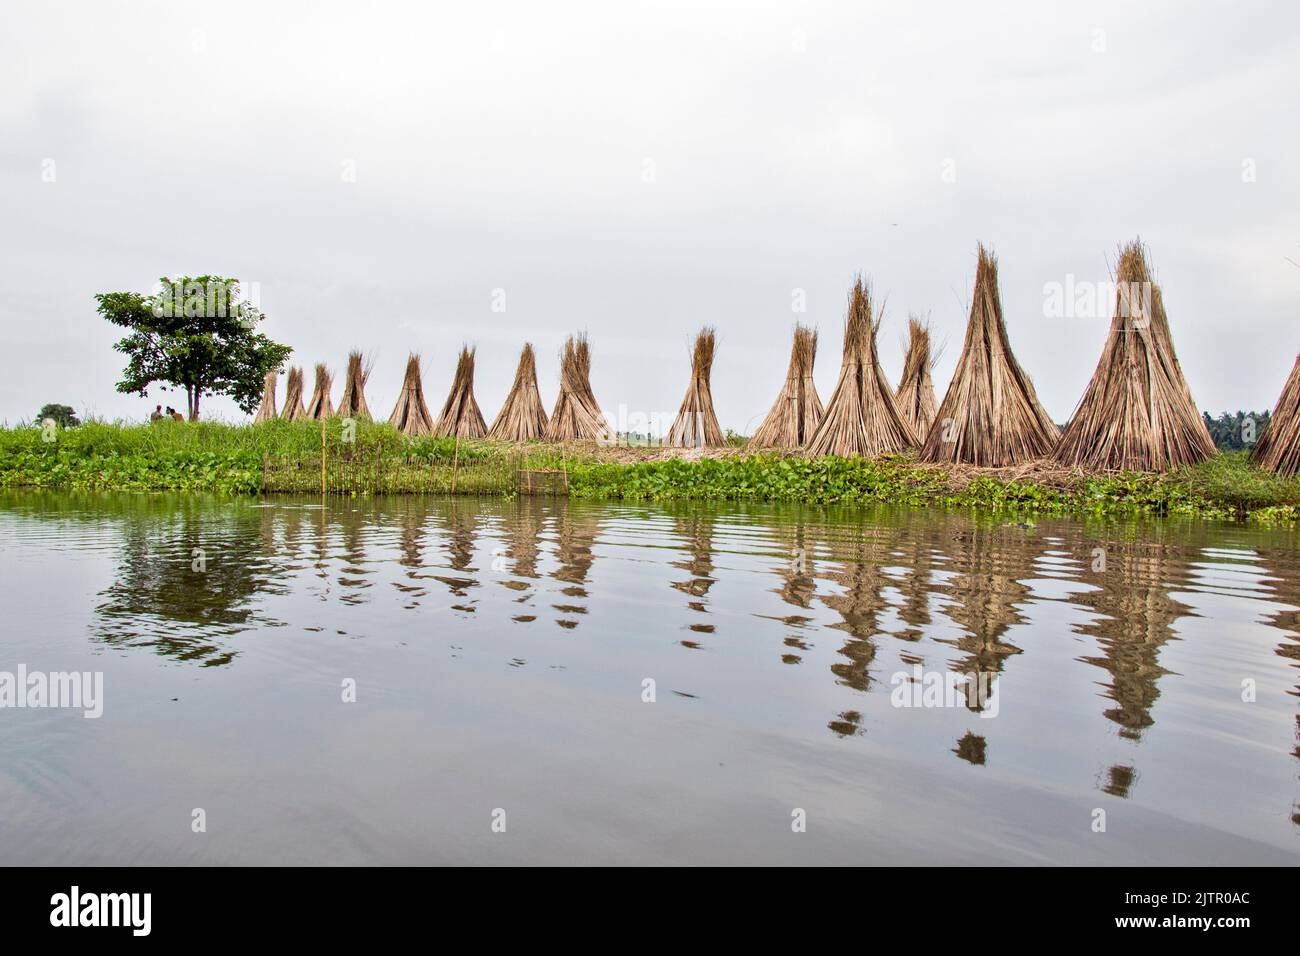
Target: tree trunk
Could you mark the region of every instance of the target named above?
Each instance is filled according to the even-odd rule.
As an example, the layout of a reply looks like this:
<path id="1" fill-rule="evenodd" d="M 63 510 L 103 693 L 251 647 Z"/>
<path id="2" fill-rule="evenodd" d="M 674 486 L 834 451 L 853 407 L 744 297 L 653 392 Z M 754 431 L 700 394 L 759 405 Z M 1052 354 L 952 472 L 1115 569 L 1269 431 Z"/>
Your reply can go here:
<path id="1" fill-rule="evenodd" d="M 199 410 L 201 394 L 201 389 L 196 387 L 194 391 L 192 402 L 192 406 L 190 418 L 191 421 L 197 421 L 199 418 Z"/>

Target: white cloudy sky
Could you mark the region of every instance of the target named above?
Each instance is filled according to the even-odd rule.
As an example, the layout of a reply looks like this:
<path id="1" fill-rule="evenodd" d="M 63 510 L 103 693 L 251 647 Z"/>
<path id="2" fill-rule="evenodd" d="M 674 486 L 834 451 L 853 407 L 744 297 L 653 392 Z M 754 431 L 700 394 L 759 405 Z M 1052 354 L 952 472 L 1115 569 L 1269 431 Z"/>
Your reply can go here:
<path id="1" fill-rule="evenodd" d="M 492 3 L 133 3 L 6 0 L 0 18 L 0 419 L 26 419 L 49 400 L 107 417 L 143 417 L 153 403 L 116 393 L 118 331 L 96 317 L 95 292 L 149 289 L 160 274 L 225 274 L 258 283 L 269 335 L 295 347 L 294 362 L 341 364 L 354 345 L 376 354 L 369 402 L 387 414 L 409 349 L 425 354 L 427 392 L 441 402 L 462 340 L 479 346 L 478 399 L 490 419 L 500 405 L 523 340 L 536 343 L 544 400 L 553 401 L 563 335 L 585 327 L 593 343 L 595 391 L 606 409 L 675 410 L 685 385 L 690 337 L 705 322 L 720 331 L 713 390 L 723 425 L 748 431 L 767 410 L 784 371 L 793 319 L 816 322 L 823 335 L 817 378 L 826 398 L 837 374 L 844 296 L 859 269 L 888 300 L 881 350 L 896 376 L 907 312 L 928 312 L 948 350 L 935 375 L 942 392 L 959 350 L 979 239 L 998 252 L 1011 341 L 1053 417 L 1065 420 L 1092 372 L 1107 320 L 1045 316 L 1044 283 L 1106 280 L 1118 243 L 1141 234 L 1162 283 L 1183 365 L 1200 406 L 1214 410 L 1271 407 L 1300 345 L 1300 203 L 1300 6 L 1293 1 L 1220 3 Z M 241 418 L 230 401 L 209 400 L 207 416 Z M 807 314 L 792 314 L 793 289 L 806 289 Z M 506 290 L 506 312 L 491 310 L 495 288 Z"/>

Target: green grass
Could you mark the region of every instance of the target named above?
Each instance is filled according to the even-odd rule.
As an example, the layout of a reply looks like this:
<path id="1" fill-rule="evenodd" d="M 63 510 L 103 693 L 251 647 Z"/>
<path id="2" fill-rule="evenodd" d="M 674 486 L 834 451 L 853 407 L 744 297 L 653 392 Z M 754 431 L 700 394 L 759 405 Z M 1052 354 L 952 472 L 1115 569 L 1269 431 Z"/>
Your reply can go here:
<path id="1" fill-rule="evenodd" d="M 345 442 L 340 421 L 327 423 L 328 482 L 331 492 L 350 494 L 428 492 L 474 494 L 513 494 L 517 469 L 564 469 L 573 498 L 640 500 L 750 500 L 815 503 L 870 503 L 957 508 L 999 513 L 1154 514 L 1249 519 L 1272 522 L 1300 520 L 1300 481 L 1278 478 L 1256 469 L 1244 452 L 1227 452 L 1199 465 L 1164 475 L 1126 475 L 1067 480 L 1054 483 L 1005 480 L 984 474 L 962 484 L 940 469 L 919 466 L 908 457 L 812 459 L 771 453 L 699 459 L 636 460 L 637 454 L 578 446 L 526 445 L 444 439 L 406 439 L 385 424 L 358 423 L 354 442 Z M 0 486 L 147 491 L 188 490 L 236 494 L 320 491 L 320 424 L 276 422 L 261 426 L 164 422 L 148 426 L 92 422 L 58 433 L 50 443 L 36 427 L 0 428 Z"/>
<path id="2" fill-rule="evenodd" d="M 1169 479 L 1169 483 L 1183 490 L 1190 496 L 1213 502 L 1240 517 L 1249 515 L 1262 519 L 1297 520 L 1300 516 L 1300 479 L 1281 477 L 1254 467 L 1247 452 L 1235 451 L 1222 453 L 1200 464 L 1175 472 Z"/>
<path id="3" fill-rule="evenodd" d="M 680 499 L 755 500 L 826 503 L 837 502 L 882 502 L 923 506 L 942 494 L 945 483 L 940 473 L 908 467 L 897 459 L 799 458 L 768 454 L 729 458 L 707 458 L 694 461 L 675 459 L 634 463 L 598 462 L 578 463 L 570 467 L 570 493 L 577 497 L 646 500 Z"/>
<path id="4" fill-rule="evenodd" d="M 812 459 L 760 455 L 693 462 L 670 460 L 627 465 L 604 463 L 575 465 L 570 471 L 574 495 L 585 497 L 639 499 L 745 499 L 821 503 L 847 502 L 971 508 L 986 511 L 1052 513 L 1189 515 L 1224 518 L 1254 517 L 1263 520 L 1300 520 L 1300 482 L 1274 477 L 1255 468 L 1245 453 L 1225 453 L 1205 463 L 1166 475 L 1126 475 L 1086 478 L 1060 485 L 979 476 L 960 488 L 940 469 L 921 467 L 904 457 L 869 459 L 820 458 Z"/>
<path id="5" fill-rule="evenodd" d="M 46 452 L 53 448 L 78 456 L 116 456 L 220 453 L 227 455 L 246 455 L 259 461 L 264 454 L 274 456 L 319 455 L 321 444 L 320 422 L 275 422 L 256 426 L 209 422 L 194 423 L 163 421 L 147 425 L 91 422 L 57 433 L 55 443 L 46 443 L 39 427 L 0 428 L 0 454 L 23 451 Z M 385 445 L 394 449 L 400 444 L 413 455 L 453 455 L 455 440 L 427 438 L 408 440 L 388 425 L 358 422 L 354 446 L 361 452 Z M 327 422 L 327 438 L 332 445 L 341 442 L 343 428 L 340 419 Z M 461 455 L 474 454 L 462 444 Z"/>

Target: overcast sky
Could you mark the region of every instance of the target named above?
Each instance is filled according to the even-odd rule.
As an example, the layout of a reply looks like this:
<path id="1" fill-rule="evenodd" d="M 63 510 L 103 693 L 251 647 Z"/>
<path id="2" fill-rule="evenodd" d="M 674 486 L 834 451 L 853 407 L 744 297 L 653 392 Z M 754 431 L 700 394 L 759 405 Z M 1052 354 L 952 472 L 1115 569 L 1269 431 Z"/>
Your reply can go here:
<path id="1" fill-rule="evenodd" d="M 722 425 L 749 433 L 769 408 L 784 374 L 795 319 L 820 327 L 817 379 L 825 400 L 838 372 L 845 297 L 855 271 L 866 272 L 886 307 L 880 350 L 895 381 L 908 311 L 927 313 L 947 350 L 935 373 L 941 398 L 961 345 L 979 240 L 997 252 L 1011 343 L 1055 420 L 1067 419 L 1093 371 L 1106 334 L 1107 316 L 1048 316 L 1045 285 L 1106 281 L 1119 243 L 1141 235 L 1162 286 L 1183 368 L 1203 410 L 1271 408 L 1300 346 L 1300 239 L 1300 3 L 701 3 L 127 3 L 6 0 L 0 18 L 0 417 L 14 423 L 54 400 L 103 417 L 143 418 L 155 403 L 114 391 L 125 359 L 110 347 L 121 334 L 94 313 L 95 292 L 151 289 L 160 275 L 219 273 L 256 283 L 268 335 L 294 347 L 293 363 L 343 365 L 352 346 L 376 357 L 368 398 L 377 415 L 391 410 L 408 349 L 424 353 L 429 402 L 442 403 L 461 342 L 478 345 L 477 397 L 489 421 L 499 409 L 524 340 L 536 344 L 544 402 L 553 403 L 563 336 L 585 328 L 592 339 L 594 389 L 607 413 L 675 411 L 685 389 L 691 336 L 704 323 L 720 333 L 712 387 Z M 244 418 L 228 399 L 208 399 L 204 417 Z"/>

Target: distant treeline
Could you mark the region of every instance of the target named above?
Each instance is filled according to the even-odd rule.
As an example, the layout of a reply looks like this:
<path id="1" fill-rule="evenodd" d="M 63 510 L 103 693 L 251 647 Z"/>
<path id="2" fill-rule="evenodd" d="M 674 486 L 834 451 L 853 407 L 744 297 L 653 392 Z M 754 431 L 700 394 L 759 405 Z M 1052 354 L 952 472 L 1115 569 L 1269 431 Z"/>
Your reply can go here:
<path id="1" fill-rule="evenodd" d="M 1225 411 L 1216 418 L 1212 418 L 1208 412 L 1203 412 L 1203 420 L 1217 448 L 1222 451 L 1234 451 L 1251 449 L 1262 435 L 1271 418 L 1271 412 L 1266 410 L 1262 412 L 1248 412 L 1238 411 L 1234 414 Z"/>

